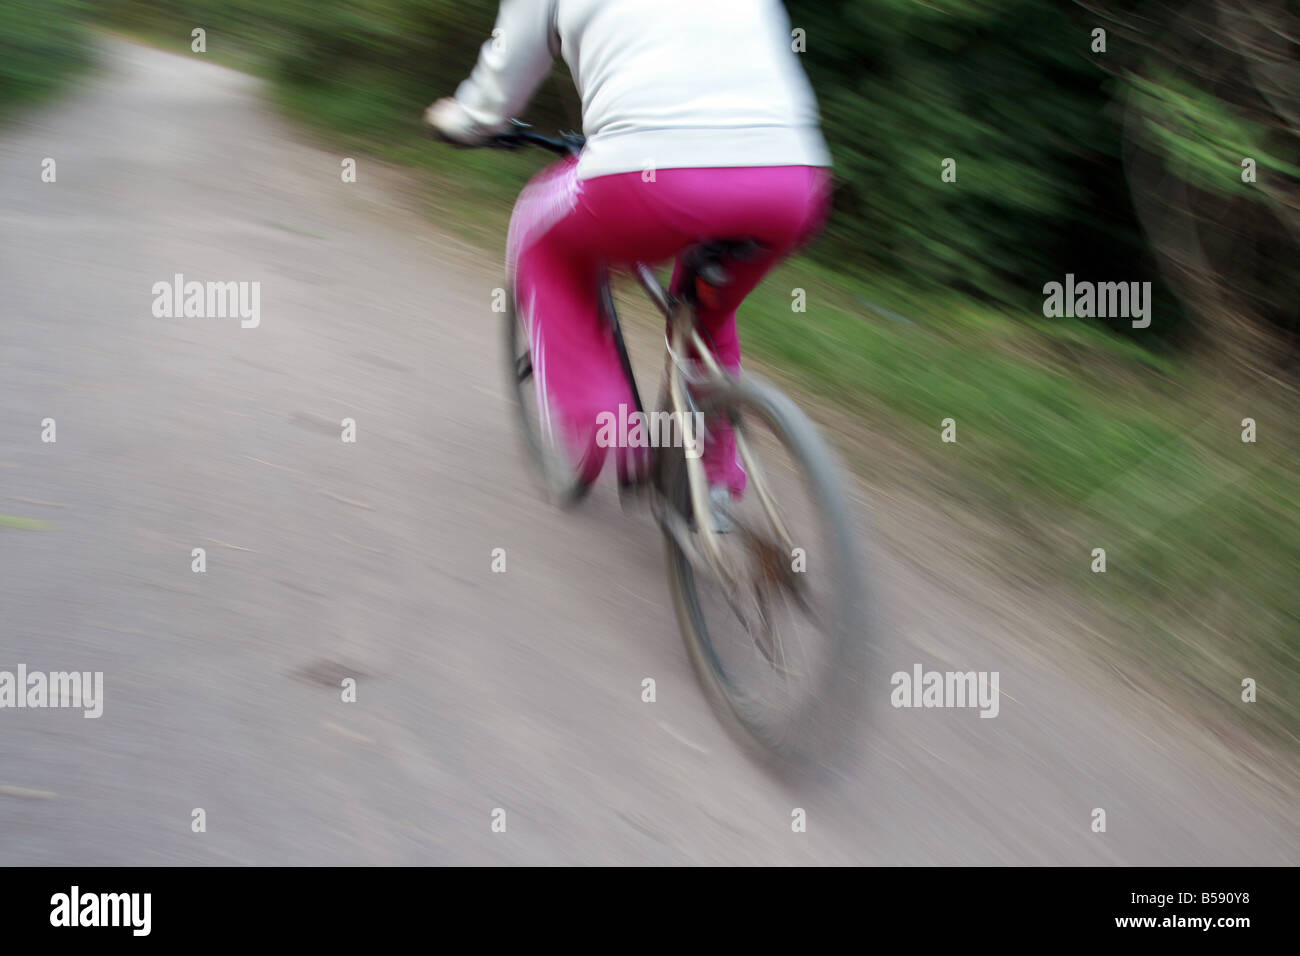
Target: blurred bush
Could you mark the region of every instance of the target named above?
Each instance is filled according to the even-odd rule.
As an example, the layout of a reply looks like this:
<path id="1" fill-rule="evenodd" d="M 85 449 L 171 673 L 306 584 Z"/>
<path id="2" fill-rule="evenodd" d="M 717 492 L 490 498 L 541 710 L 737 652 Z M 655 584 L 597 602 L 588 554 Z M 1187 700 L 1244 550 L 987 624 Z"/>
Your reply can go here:
<path id="1" fill-rule="evenodd" d="M 85 10 L 79 0 L 41 0 L 37 2 L 7 1 L 0 4 L 0 114 L 50 91 L 69 74 L 86 65 L 90 59 L 87 35 L 80 19 Z"/>
<path id="2" fill-rule="evenodd" d="M 1254 343 L 1249 355 L 1275 354 L 1279 331 L 1296 330 L 1297 260 L 1295 16 L 1286 14 L 1286 0 L 1120 0 L 1059 4 L 1025 0 L 786 0 L 793 25 L 806 33 L 801 59 L 818 93 L 836 165 L 836 208 L 826 235 L 810 254 L 846 272 L 902 276 L 915 287 L 952 290 L 1016 314 L 1040 314 L 1043 284 L 1071 271 L 1082 280 L 1154 282 L 1160 309 L 1143 342 L 1184 340 L 1190 315 L 1202 332 Z M 113 0 L 105 10 L 118 21 L 205 26 L 211 47 L 237 42 L 258 52 L 279 84 L 303 92 L 327 124 L 380 138 L 411 122 L 428 100 L 451 91 L 469 70 L 495 18 L 495 0 Z M 580 114 L 562 63 L 530 111 L 539 126 L 578 126 Z M 1242 184 L 1240 160 L 1249 153 L 1259 164 L 1259 185 Z M 941 162 L 955 159 L 957 183 L 941 181 Z M 1092 49 L 1097 26 L 1108 31 L 1105 52 Z M 1132 335 L 1127 323 L 1110 323 L 1117 331 Z"/>
<path id="3" fill-rule="evenodd" d="M 1116 44 L 1130 53 L 1105 65 L 1123 81 L 1118 99 L 1123 111 L 1124 169 L 1145 235 L 1173 292 L 1181 299 L 1203 343 L 1246 366 L 1275 365 L 1280 358 L 1294 364 L 1300 314 L 1300 114 L 1300 9 L 1290 0 L 1184 0 L 1175 4 L 1148 2 L 1135 11 L 1127 3 L 1099 1 L 1098 18 L 1110 23 Z M 1247 164 L 1253 168 L 1252 181 L 1245 181 Z"/>
<path id="4" fill-rule="evenodd" d="M 112 0 L 101 9 L 107 22 L 144 30 L 206 28 L 210 53 L 223 43 L 259 56 L 271 78 L 296 93 L 311 91 L 311 99 L 342 125 L 377 136 L 393 132 L 395 125 L 414 123 L 433 97 L 449 94 L 470 70 L 494 23 L 497 6 L 496 0 L 349 0 L 322 4 L 308 0 Z M 561 62 L 531 108 L 538 121 L 579 127 L 581 114 L 567 72 Z"/>
<path id="5" fill-rule="evenodd" d="M 802 58 L 819 94 L 838 173 L 837 212 L 825 253 L 869 268 L 906 273 L 917 281 L 1037 311 L 1042 305 L 1042 285 L 1068 271 L 1084 276 L 1142 279 L 1141 245 L 1116 161 L 1120 132 L 1107 109 L 1106 75 L 1091 60 L 1088 28 L 1072 8 L 1030 0 L 940 0 L 925 4 L 907 0 L 790 0 L 792 22 L 807 29 L 808 51 Z M 941 182 L 941 161 L 955 159 L 957 183 Z"/>

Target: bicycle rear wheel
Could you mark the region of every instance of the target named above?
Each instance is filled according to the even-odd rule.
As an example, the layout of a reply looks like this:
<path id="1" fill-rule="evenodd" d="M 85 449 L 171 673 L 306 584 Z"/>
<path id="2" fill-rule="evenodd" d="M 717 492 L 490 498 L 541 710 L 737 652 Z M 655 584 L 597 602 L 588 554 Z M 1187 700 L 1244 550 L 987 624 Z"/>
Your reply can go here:
<path id="1" fill-rule="evenodd" d="M 547 412 L 547 401 L 538 386 L 528 331 L 518 310 L 512 292 L 506 317 L 506 350 L 510 388 L 527 451 L 535 466 L 547 497 L 562 507 L 570 507 L 582 499 L 591 488 L 595 475 L 584 469 L 564 447 L 558 424 Z"/>
<path id="2" fill-rule="evenodd" d="M 706 422 L 726 417 L 746 444 L 760 475 L 749 474 L 749 489 L 729 513 L 732 530 L 718 537 L 733 576 L 731 583 L 697 555 L 695 561 L 665 529 L 668 576 L 679 625 L 698 677 L 726 725 L 784 768 L 801 768 L 814 761 L 830 760 L 852 736 L 865 695 L 865 660 L 869 636 L 864 578 L 839 465 L 810 420 L 791 400 L 769 383 L 749 376 L 739 381 L 714 382 L 692 395 Z M 684 516 L 690 513 L 686 460 L 680 450 L 664 463 L 663 490 L 671 506 Z"/>

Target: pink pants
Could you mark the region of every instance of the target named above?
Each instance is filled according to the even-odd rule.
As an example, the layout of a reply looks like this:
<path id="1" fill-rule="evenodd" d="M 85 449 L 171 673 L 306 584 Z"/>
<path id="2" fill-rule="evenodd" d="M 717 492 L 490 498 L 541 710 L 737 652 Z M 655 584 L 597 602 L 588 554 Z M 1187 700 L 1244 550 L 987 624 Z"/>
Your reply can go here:
<path id="1" fill-rule="evenodd" d="M 722 293 L 718 309 L 701 307 L 699 318 L 720 362 L 733 373 L 740 369 L 740 348 L 735 319 L 736 307 L 777 261 L 820 229 L 829 204 L 829 170 L 805 166 L 669 169 L 647 174 L 633 172 L 578 180 L 575 160 L 564 160 L 547 168 L 525 186 L 513 211 L 507 246 L 507 270 L 530 341 L 538 403 L 551 428 L 559 427 L 589 480 L 598 475 L 607 450 L 596 441 L 600 413 L 631 415 L 635 405 L 609 329 L 600 314 L 598 299 L 602 269 L 665 261 L 702 239 L 757 239 L 767 248 L 757 259 L 727 264 L 732 281 Z M 703 444 L 703 460 L 711 484 L 727 486 L 738 497 L 746 483 L 726 423 L 709 423 Z M 676 293 L 683 266 L 678 258 L 671 286 Z"/>

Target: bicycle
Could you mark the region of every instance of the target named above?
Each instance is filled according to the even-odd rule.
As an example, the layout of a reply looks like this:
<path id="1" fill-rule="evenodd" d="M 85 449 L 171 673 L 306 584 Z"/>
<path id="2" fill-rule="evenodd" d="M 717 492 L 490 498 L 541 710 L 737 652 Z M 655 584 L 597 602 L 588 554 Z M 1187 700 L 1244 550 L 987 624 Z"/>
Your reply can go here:
<path id="1" fill-rule="evenodd" d="M 715 522 L 702 460 L 679 447 L 654 449 L 648 481 L 651 509 L 664 534 L 668 578 L 676 616 L 696 674 L 724 724 L 782 767 L 800 767 L 845 743 L 865 693 L 863 681 L 868 634 L 863 604 L 863 578 L 840 466 L 815 427 L 797 405 L 770 383 L 749 373 L 735 378 L 720 366 L 695 320 L 698 298 L 727 284 L 727 262 L 754 254 L 759 244 L 743 238 L 701 242 L 685 252 L 686 271 L 677 295 L 664 288 L 649 265 L 637 262 L 632 272 L 667 323 L 664 384 L 660 404 L 677 420 L 729 421 L 755 506 L 743 515 L 738 502 L 725 515 L 729 531 Z M 528 335 L 510 289 L 507 296 L 507 348 L 515 403 L 528 448 L 553 499 L 572 507 L 592 485 L 555 441 L 537 400 Z M 802 525 L 792 522 L 776 493 L 790 490 L 759 464 L 759 446 L 771 453 L 775 444 L 789 450 L 795 471 L 814 502 L 814 516 Z M 547 138 L 519 123 L 487 144 L 508 150 L 534 145 L 566 157 L 578 154 L 586 140 L 573 132 Z M 793 643 L 776 627 L 778 604 L 805 612 L 826 641 L 816 653 Z M 606 274 L 600 300 L 639 413 L 644 410 Z M 828 546 L 811 551 L 807 548 L 809 523 L 826 533 Z M 829 598 L 814 609 L 813 580 L 828 585 Z M 620 493 L 639 482 L 619 467 Z M 794 695 L 792 685 L 799 676 L 810 677 L 805 693 Z M 746 649 L 757 651 L 749 661 L 734 658 Z M 774 705 L 765 698 L 764 690 L 783 699 Z M 741 636 L 727 632 L 739 622 Z"/>

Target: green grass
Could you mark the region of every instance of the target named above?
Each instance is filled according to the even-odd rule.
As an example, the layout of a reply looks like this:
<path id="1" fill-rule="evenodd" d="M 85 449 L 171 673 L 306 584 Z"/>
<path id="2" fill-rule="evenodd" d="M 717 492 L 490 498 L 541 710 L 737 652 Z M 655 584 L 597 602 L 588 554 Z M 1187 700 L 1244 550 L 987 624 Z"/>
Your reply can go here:
<path id="1" fill-rule="evenodd" d="M 49 530 L 53 525 L 40 519 L 34 519 L 4 514 L 0 514 L 0 528 L 9 528 L 21 530 L 32 530 L 36 531 Z"/>
<path id="2" fill-rule="evenodd" d="M 955 299 L 919 299 L 886 282 L 871 288 L 797 261 L 776 272 L 741 310 L 747 349 L 792 373 L 802 386 L 852 414 L 866 435 L 855 457 L 859 470 L 887 483 L 892 465 L 872 460 L 870 434 L 888 435 L 929 465 L 935 497 L 1006 532 L 986 547 L 990 571 L 1050 601 L 1061 595 L 1083 606 L 1096 623 L 1089 649 L 1121 668 L 1139 667 L 1180 688 L 1182 702 L 1210 720 L 1239 722 L 1294 745 L 1300 730 L 1300 434 L 1294 391 L 1277 382 L 1222 379 L 1212 367 L 1147 352 L 1094 326 L 998 314 Z M 1239 685 L 1248 676 L 1269 687 L 1254 705 L 1242 704 Z M 790 312 L 791 288 L 808 290 L 808 314 Z M 940 443 L 940 422 L 949 416 L 957 421 L 957 444 Z M 1241 419 L 1257 419 L 1257 443 L 1241 442 Z M 1090 571 L 1095 546 L 1107 550 L 1106 574 Z"/>
<path id="3" fill-rule="evenodd" d="M 92 62 L 87 30 L 81 22 L 82 4 L 73 0 L 44 0 L 40 4 L 14 1 L 0 5 L 0 122 L 5 122 L 23 110 L 32 108 L 55 94 L 70 80 L 90 67 Z"/>

